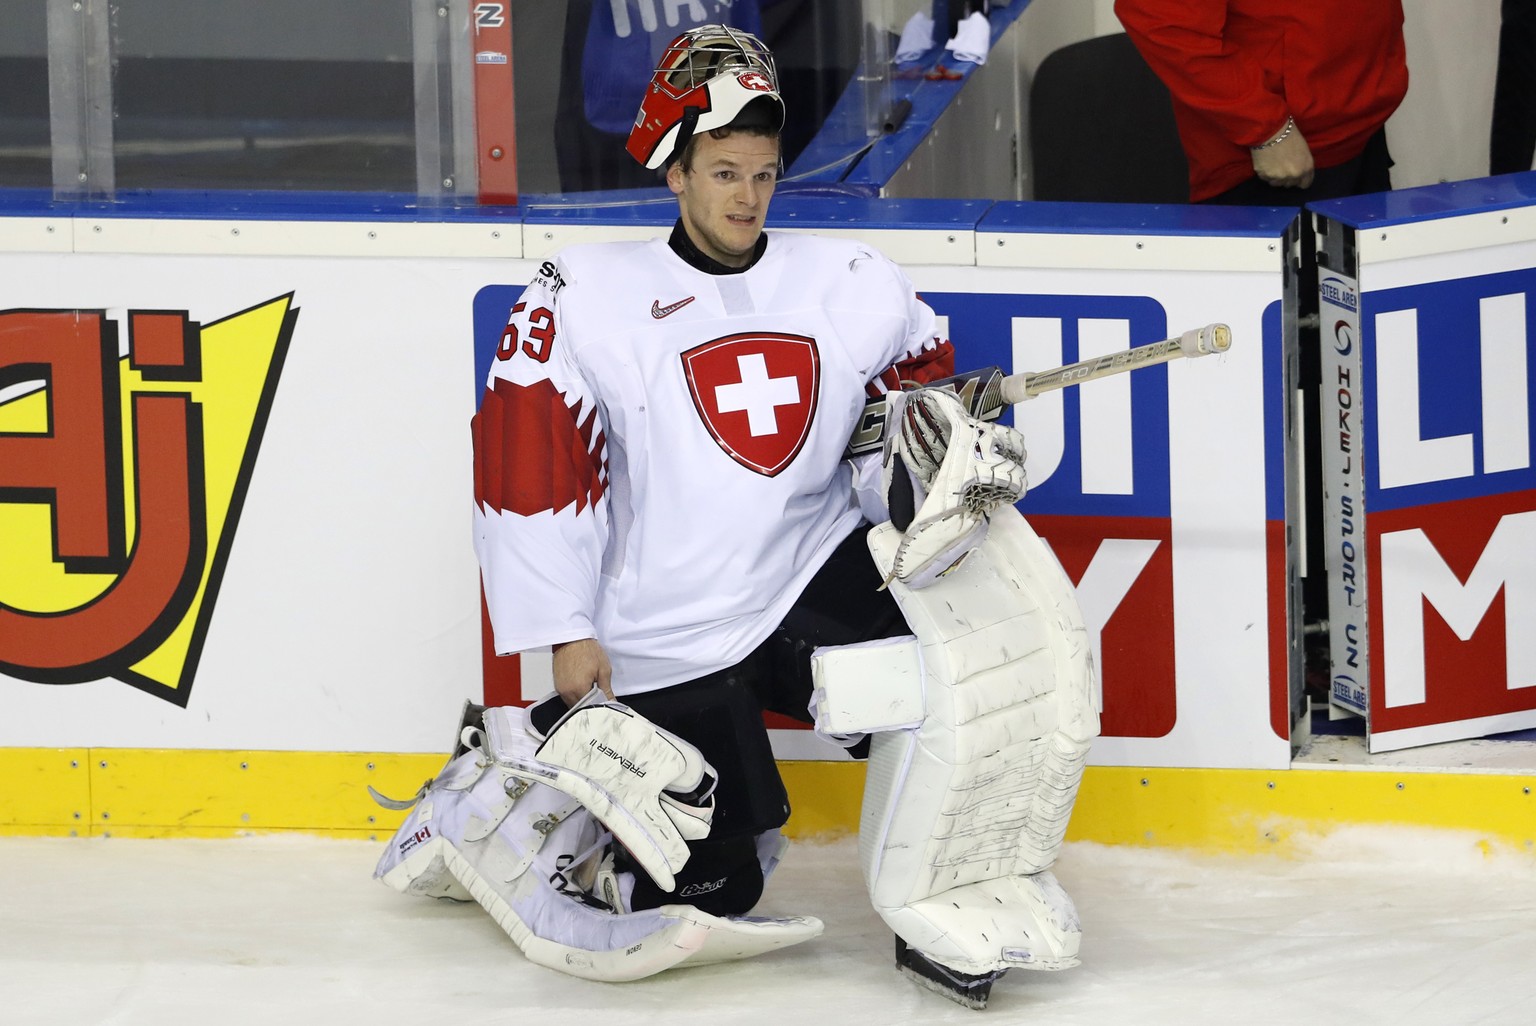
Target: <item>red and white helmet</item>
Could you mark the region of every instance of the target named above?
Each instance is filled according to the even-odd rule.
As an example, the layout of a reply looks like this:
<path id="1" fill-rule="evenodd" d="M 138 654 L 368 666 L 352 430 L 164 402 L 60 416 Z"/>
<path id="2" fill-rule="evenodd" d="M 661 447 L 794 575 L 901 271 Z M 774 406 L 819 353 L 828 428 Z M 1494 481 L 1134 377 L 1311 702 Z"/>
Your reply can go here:
<path id="1" fill-rule="evenodd" d="M 731 125 L 751 105 L 750 118 L 776 131 L 782 129 L 785 114 L 773 57 L 763 43 L 751 34 L 722 25 L 703 25 L 682 34 L 669 45 L 647 88 L 626 147 L 629 153 L 648 168 L 657 169 L 671 161 L 694 134 Z"/>

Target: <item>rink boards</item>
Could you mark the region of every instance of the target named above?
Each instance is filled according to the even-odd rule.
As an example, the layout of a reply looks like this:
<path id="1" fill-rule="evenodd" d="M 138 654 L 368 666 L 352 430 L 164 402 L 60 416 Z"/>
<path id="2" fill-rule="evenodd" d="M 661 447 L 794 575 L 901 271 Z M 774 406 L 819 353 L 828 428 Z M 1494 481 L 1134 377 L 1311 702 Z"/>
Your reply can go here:
<path id="1" fill-rule="evenodd" d="M 483 377 L 486 313 L 563 243 L 664 233 L 654 215 L 607 223 L 577 214 L 470 213 L 436 220 L 206 219 L 157 216 L 52 216 L 43 210 L 0 219 L 1 338 L 0 442 L 28 441 L 37 466 L 0 462 L 0 664 L 0 752 L 6 776 L 39 783 L 0 808 L 0 828 L 52 832 L 186 832 L 278 828 L 372 831 L 391 817 L 365 800 L 364 782 L 408 792 L 435 768 L 464 698 L 523 701 L 548 687 L 536 659 L 486 661 L 477 575 L 469 543 L 469 422 Z M 775 226 L 855 234 L 897 259 L 946 322 L 964 365 L 1036 370 L 1221 321 L 1233 326 L 1233 350 L 1034 400 L 1016 414 L 1029 439 L 1031 490 L 1021 506 L 1072 577 L 1100 651 L 1105 729 L 1089 779 L 1141 781 L 1109 807 L 1144 802 L 1155 778 L 1174 796 L 1191 773 L 1288 769 L 1296 635 L 1287 522 L 1291 469 L 1282 262 L 1289 213 L 1000 205 L 783 199 Z M 775 750 L 805 777 L 806 815 L 857 800 L 857 770 L 805 731 L 776 723 Z M 1093 799 L 1085 793 L 1078 822 L 1091 823 Z M 58 504 L 38 501 L 39 489 L 61 489 Z M 61 345 L 72 355 L 39 373 Z"/>
<path id="2" fill-rule="evenodd" d="M 1532 397 L 1536 395 L 1536 363 L 1529 328 L 1536 285 L 1536 209 L 1529 207 L 1525 174 L 1422 191 L 1415 197 L 1371 197 L 1318 205 L 1323 374 L 1321 394 L 1325 540 L 1330 591 L 1331 703 L 1366 720 L 1369 751 L 1378 752 L 1536 728 L 1536 471 L 1532 464 Z"/>

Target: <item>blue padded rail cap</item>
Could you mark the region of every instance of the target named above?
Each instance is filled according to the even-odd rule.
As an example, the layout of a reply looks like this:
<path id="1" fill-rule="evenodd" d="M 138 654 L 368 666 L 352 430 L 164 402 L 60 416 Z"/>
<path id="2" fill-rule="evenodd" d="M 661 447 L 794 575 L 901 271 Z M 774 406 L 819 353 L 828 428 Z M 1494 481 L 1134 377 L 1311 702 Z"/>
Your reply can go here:
<path id="1" fill-rule="evenodd" d="M 72 210 L 70 206 L 53 201 L 51 190 L 44 188 L 2 188 L 0 192 L 0 216 L 36 217 L 65 216 Z"/>
<path id="2" fill-rule="evenodd" d="M 1465 180 L 1314 203 L 1307 209 L 1353 228 L 1377 228 L 1455 216 L 1529 206 L 1536 202 L 1536 172 L 1522 172 L 1513 174 Z"/>
<path id="3" fill-rule="evenodd" d="M 1040 233 L 1118 235 L 1180 235 L 1269 238 L 1281 236 L 1299 213 L 1299 208 L 1161 204 L 1034 202 L 1005 202 L 994 205 L 983 217 L 977 230 L 1002 233 Z"/>
<path id="4" fill-rule="evenodd" d="M 524 195 L 520 197 L 523 219 L 526 224 L 563 223 L 606 225 L 670 225 L 676 220 L 678 211 L 676 197 L 665 187 L 652 188 Z"/>
<path id="5" fill-rule="evenodd" d="M 772 228 L 824 228 L 972 230 L 993 201 L 940 199 L 878 199 L 854 193 L 791 192 L 776 195 L 770 205 L 767 223 Z M 666 188 L 531 196 L 522 197 L 523 221 L 529 225 L 550 223 L 639 226 L 671 226 L 679 216 L 676 197 Z"/>
<path id="6" fill-rule="evenodd" d="M 769 227 L 821 229 L 842 228 L 971 231 L 993 205 L 993 201 L 920 198 L 900 198 L 880 199 L 851 196 L 792 195 L 776 196 L 770 208 L 767 222 Z"/>
<path id="7" fill-rule="evenodd" d="M 147 218 L 181 220 L 382 221 L 442 222 L 521 221 L 522 214 L 519 207 L 441 204 L 421 204 L 415 194 L 400 193 L 283 191 L 178 190 L 119 191 L 113 200 L 87 199 L 52 202 L 48 190 L 0 189 L 0 214 L 36 213 L 107 218 Z"/>

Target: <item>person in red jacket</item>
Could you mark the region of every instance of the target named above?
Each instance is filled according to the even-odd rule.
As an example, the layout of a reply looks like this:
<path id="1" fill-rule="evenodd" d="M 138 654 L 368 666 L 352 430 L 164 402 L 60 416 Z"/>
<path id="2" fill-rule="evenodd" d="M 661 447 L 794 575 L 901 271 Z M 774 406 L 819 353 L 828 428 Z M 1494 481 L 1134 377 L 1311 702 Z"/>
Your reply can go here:
<path id="1" fill-rule="evenodd" d="M 1401 0 L 1115 0 L 1115 12 L 1140 53 L 1170 91 L 1181 141 L 1189 162 L 1191 202 L 1285 205 L 1391 189 L 1384 125 L 1404 97 L 1408 84 Z"/>

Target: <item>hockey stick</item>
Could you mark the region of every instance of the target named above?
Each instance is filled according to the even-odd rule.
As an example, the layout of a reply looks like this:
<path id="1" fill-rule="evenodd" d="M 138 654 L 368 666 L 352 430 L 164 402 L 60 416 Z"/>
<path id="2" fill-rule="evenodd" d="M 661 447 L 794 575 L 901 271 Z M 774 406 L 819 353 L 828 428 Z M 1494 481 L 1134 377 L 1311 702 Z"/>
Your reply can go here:
<path id="1" fill-rule="evenodd" d="M 1216 323 L 1160 341 L 1041 372 L 1005 375 L 999 367 L 990 366 L 932 382 L 927 386 L 951 389 L 964 401 L 971 415 L 982 420 L 996 420 L 1006 407 L 1024 401 L 1042 393 L 1182 358 L 1194 358 L 1228 350 L 1232 340 L 1228 325 Z M 844 454 L 847 458 L 881 449 L 888 404 L 883 396 L 867 402 L 859 424 Z"/>

